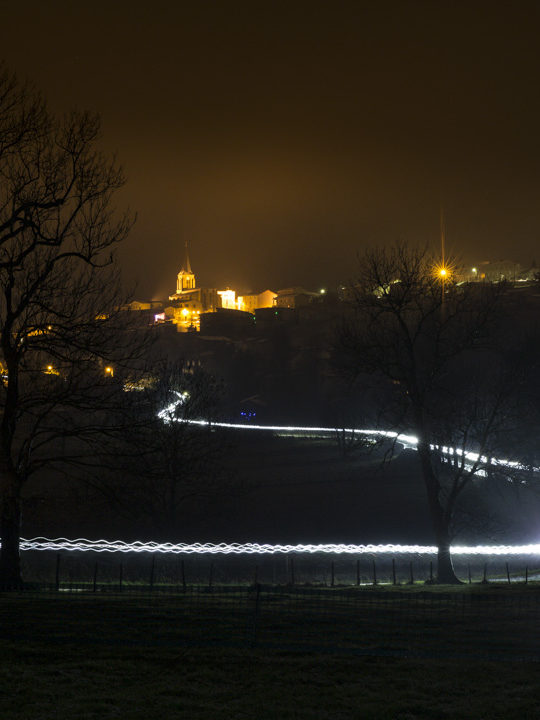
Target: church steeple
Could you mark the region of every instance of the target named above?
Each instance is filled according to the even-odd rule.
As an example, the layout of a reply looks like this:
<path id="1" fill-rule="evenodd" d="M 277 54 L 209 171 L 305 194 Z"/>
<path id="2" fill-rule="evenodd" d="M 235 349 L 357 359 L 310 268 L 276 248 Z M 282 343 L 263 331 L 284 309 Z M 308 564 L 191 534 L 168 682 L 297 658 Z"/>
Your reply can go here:
<path id="1" fill-rule="evenodd" d="M 180 271 L 177 276 L 177 294 L 188 290 L 192 290 L 196 287 L 195 276 L 191 268 L 188 251 L 188 244 L 186 240 L 185 245 L 185 257 Z"/>
<path id="2" fill-rule="evenodd" d="M 185 257 L 184 262 L 182 266 L 181 271 L 188 274 L 193 274 L 191 268 L 188 251 L 188 243 L 186 239 L 185 244 Z"/>

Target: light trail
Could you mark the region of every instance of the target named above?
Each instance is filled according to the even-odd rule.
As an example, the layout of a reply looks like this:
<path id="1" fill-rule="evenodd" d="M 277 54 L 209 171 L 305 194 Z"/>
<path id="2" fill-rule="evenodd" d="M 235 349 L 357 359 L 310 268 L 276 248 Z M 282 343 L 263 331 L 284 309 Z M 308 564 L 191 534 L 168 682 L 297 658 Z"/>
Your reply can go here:
<path id="1" fill-rule="evenodd" d="M 219 422 L 215 422 L 203 419 L 190 419 L 177 416 L 176 411 L 179 406 L 183 405 L 189 396 L 187 392 L 172 391 L 178 398 L 156 414 L 164 423 L 181 422 L 192 425 L 206 427 L 210 426 L 219 428 L 239 430 L 248 430 L 278 432 L 297 432 L 311 434 L 331 434 L 340 433 L 357 434 L 369 436 L 378 436 L 396 440 L 408 446 L 415 447 L 418 442 L 417 437 L 390 431 L 344 428 L 293 426 L 265 425 Z"/>
<path id="2" fill-rule="evenodd" d="M 434 555 L 438 552 L 436 546 L 389 544 L 294 544 L 228 543 L 177 543 L 179 544 L 135 541 L 131 544 L 123 541 L 93 540 L 82 538 L 72 539 L 62 538 L 50 539 L 42 537 L 21 540 L 21 551 L 75 551 L 84 552 L 117 553 L 195 554 L 225 555 L 229 554 L 238 555 L 245 554 L 249 555 L 302 554 L 316 554 L 393 555 L 397 554 L 416 555 L 422 554 Z M 451 548 L 452 555 L 479 555 L 483 556 L 514 555 L 540 556 L 540 543 L 526 545 L 497 545 L 455 546 Z"/>
<path id="3" fill-rule="evenodd" d="M 392 439 L 408 447 L 416 448 L 418 442 L 417 438 L 413 436 L 390 431 L 363 429 L 340 428 L 309 426 L 295 426 L 263 425 L 221 422 L 216 422 L 205 420 L 199 420 L 176 418 L 172 420 L 176 422 L 184 422 L 188 424 L 205 427 L 208 426 L 227 429 L 240 430 L 268 431 L 282 433 L 303 433 L 309 435 L 315 435 L 319 434 L 324 435 L 330 434 L 343 433 L 385 438 Z M 160 412 L 159 417 L 163 418 Z"/>
<path id="4" fill-rule="evenodd" d="M 291 426 L 269 425 L 217 422 L 201 419 L 189 419 L 176 416 L 177 407 L 184 404 L 189 394 L 174 391 L 178 398 L 158 413 L 158 417 L 166 423 L 173 422 L 181 422 L 195 426 L 247 431 L 264 431 L 278 433 L 292 433 L 310 436 L 343 434 L 356 435 L 393 440 L 406 448 L 416 450 L 418 443 L 418 438 L 412 435 L 376 429 L 365 429 L 310 426 Z M 540 467 L 528 467 L 517 461 L 484 456 L 475 452 L 444 446 L 429 445 L 432 450 L 438 449 L 442 455 L 449 457 L 454 455 L 465 460 L 465 469 L 471 470 L 475 464 L 480 464 L 473 473 L 478 476 L 487 477 L 486 466 L 505 467 L 515 470 L 528 470 L 536 473 L 540 472 Z"/>

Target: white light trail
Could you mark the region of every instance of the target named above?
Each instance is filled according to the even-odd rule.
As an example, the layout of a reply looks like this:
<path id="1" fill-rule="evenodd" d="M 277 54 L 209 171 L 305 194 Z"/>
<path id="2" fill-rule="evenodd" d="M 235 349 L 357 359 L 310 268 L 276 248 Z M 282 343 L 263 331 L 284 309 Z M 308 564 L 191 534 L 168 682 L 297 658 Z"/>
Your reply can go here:
<path id="1" fill-rule="evenodd" d="M 312 436 L 344 433 L 389 439 L 401 444 L 407 449 L 417 450 L 418 438 L 414 436 L 395 432 L 372 429 L 334 428 L 328 427 L 261 425 L 236 423 L 216 422 L 211 422 L 207 420 L 196 420 L 172 418 L 174 420 L 197 426 L 208 426 L 236 430 L 245 430 L 268 431 L 278 433 L 299 433 Z M 528 470 L 536 473 L 540 472 L 540 467 L 528 467 L 518 462 L 493 457 L 489 458 L 470 451 L 463 452 L 460 448 L 442 447 L 439 449 L 443 455 L 452 455 L 465 456 L 465 466 L 466 470 L 472 470 L 474 464 L 479 462 L 485 465 L 491 465 L 495 467 L 506 467 L 516 470 Z M 485 467 L 480 466 L 473 472 L 477 476 L 488 476 Z M 438 446 L 430 445 L 432 451 Z"/>
<path id="2" fill-rule="evenodd" d="M 391 554 L 424 554 L 433 555 L 437 553 L 436 546 L 389 544 L 273 544 L 247 543 L 177 543 L 179 544 L 135 541 L 131 544 L 123 541 L 91 540 L 84 538 L 71 539 L 62 538 L 50 539 L 41 537 L 30 539 L 21 539 L 21 550 L 50 551 L 66 551 L 120 553 L 132 553 L 238 555 L 293 554 L 366 554 L 371 555 Z M 505 555 L 540 555 L 540 543 L 526 545 L 497 545 L 455 546 L 451 548 L 452 555 L 480 555 L 484 556 Z"/>
<path id="3" fill-rule="evenodd" d="M 343 433 L 386 438 L 395 440 L 406 447 L 416 449 L 418 439 L 414 436 L 390 431 L 363 429 L 340 428 L 309 426 L 295 426 L 265 425 L 219 422 L 205 420 L 181 419 L 173 418 L 173 420 L 197 426 L 209 426 L 219 428 L 238 430 L 268 431 L 279 433 L 300 433 L 310 435 L 342 434 Z"/>
<path id="4" fill-rule="evenodd" d="M 186 401 L 187 394 L 175 392 L 179 398 L 157 414 L 165 422 L 184 422 L 191 425 L 205 427 L 209 426 L 218 428 L 247 431 L 267 431 L 277 433 L 299 433 L 310 436 L 344 434 L 391 439 L 407 448 L 417 450 L 418 438 L 412 435 L 376 429 L 366 429 L 306 426 L 289 426 L 215 422 L 202 419 L 197 420 L 175 417 L 175 408 Z M 451 455 L 464 456 L 466 461 L 465 468 L 470 471 L 476 463 L 498 467 L 506 467 L 516 470 L 531 470 L 535 472 L 540 472 L 540 468 L 536 467 L 528 468 L 519 462 L 492 457 L 488 458 L 471 451 L 464 451 L 458 448 L 442 446 L 440 450 L 443 455 Z M 483 477 L 487 475 L 486 467 L 478 466 L 473 474 Z M 432 451 L 439 446 L 431 445 Z"/>

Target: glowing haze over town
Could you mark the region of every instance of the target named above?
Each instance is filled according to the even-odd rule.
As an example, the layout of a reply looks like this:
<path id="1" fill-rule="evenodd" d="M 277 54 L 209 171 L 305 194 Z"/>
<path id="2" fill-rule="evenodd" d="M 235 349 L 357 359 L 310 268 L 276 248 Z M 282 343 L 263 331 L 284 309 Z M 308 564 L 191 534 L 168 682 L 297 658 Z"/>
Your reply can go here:
<path id="1" fill-rule="evenodd" d="M 192 264 L 201 287 L 236 289 L 240 295 L 295 286 L 333 288 L 354 278 L 357 252 L 369 244 L 388 244 L 401 239 L 438 246 L 440 207 L 444 207 L 447 248 L 472 267 L 505 260 L 529 268 L 537 252 L 539 219 L 537 168 L 540 162 L 537 34 L 538 4 L 521 2 L 510 7 L 486 2 L 462 3 L 402 2 L 332 4 L 321 2 L 94 3 L 30 0 L 22 4 L 2 2 L 3 28 L 25 27 L 23 42 L 18 32 L 3 32 L 2 55 L 19 76 L 33 79 L 56 112 L 75 107 L 97 110 L 103 118 L 103 146 L 117 153 L 128 181 L 118 200 L 136 210 L 139 219 L 119 255 L 127 283 L 137 283 L 137 299 L 166 299 L 173 291 L 187 240 Z"/>

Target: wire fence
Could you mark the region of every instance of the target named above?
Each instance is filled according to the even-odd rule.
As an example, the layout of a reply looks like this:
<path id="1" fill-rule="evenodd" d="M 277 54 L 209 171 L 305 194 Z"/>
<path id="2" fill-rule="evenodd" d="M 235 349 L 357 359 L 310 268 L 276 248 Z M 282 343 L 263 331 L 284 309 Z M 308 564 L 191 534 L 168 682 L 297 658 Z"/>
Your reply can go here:
<path id="1" fill-rule="evenodd" d="M 324 553 L 280 555 L 215 555 L 193 554 L 186 556 L 145 553 L 134 554 L 69 551 L 57 552 L 26 551 L 22 556 L 23 577 L 35 589 L 80 589 L 98 591 L 116 590 L 127 592 L 145 592 L 149 590 L 172 592 L 184 591 L 187 586 L 252 585 L 259 583 L 266 585 L 345 587 L 353 586 L 408 585 L 433 582 L 436 574 L 436 563 L 430 555 L 401 556 L 367 555 L 356 557 L 349 555 L 335 555 L 330 557 Z M 456 574 L 465 583 L 526 583 L 540 579 L 540 557 L 518 556 L 507 558 L 496 556 L 486 558 L 461 556 L 455 563 Z"/>
<path id="2" fill-rule="evenodd" d="M 534 571 L 508 567 L 506 561 L 470 567 L 471 585 L 446 591 L 418 584 L 430 577 L 431 567 L 425 558 L 414 558 L 412 585 L 410 561 L 398 563 L 394 558 L 378 559 L 373 577 L 373 562 L 336 558 L 260 558 L 257 564 L 238 557 L 223 564 L 207 558 L 106 557 L 72 553 L 54 555 L 41 553 L 39 557 L 24 556 L 25 573 L 33 572 L 33 582 L 28 582 L 22 598 L 31 602 L 52 597 L 79 606 L 78 624 L 88 610 L 102 603 L 121 601 L 121 627 L 106 630 L 110 641 L 124 642 L 129 627 L 129 645 L 222 646 L 281 649 L 288 651 L 327 652 L 406 657 L 476 657 L 480 659 L 540 661 L 540 586 L 529 580 Z M 470 571 L 468 563 L 460 569 Z"/>

